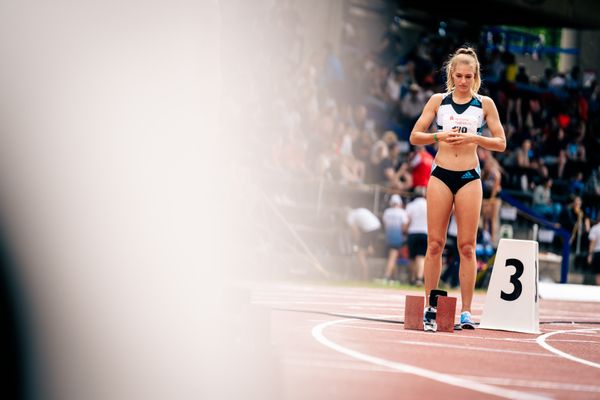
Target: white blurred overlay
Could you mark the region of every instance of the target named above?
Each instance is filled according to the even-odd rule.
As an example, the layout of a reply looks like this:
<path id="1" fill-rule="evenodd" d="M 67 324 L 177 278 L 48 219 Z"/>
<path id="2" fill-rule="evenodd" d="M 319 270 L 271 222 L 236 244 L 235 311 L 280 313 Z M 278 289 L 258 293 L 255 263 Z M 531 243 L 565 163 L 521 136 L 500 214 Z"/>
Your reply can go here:
<path id="1" fill-rule="evenodd" d="M 232 199 L 228 163 L 232 144 L 221 134 L 218 122 L 221 84 L 220 57 L 220 3 L 213 1 L 4 1 L 0 6 L 0 88 L 0 218 L 15 264 L 28 330 L 30 353 L 30 398 L 73 399 L 175 399 L 224 397 L 223 386 L 227 386 L 228 352 L 219 307 L 222 283 L 231 278 L 225 256 L 237 239 L 232 236 L 227 211 Z"/>

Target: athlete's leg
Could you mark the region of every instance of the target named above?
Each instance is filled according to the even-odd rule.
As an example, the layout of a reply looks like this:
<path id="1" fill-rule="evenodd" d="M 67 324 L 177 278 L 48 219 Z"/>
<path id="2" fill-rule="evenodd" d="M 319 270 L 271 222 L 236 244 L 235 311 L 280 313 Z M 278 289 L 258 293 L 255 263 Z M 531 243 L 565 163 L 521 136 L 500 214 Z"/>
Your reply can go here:
<path id="1" fill-rule="evenodd" d="M 477 231 L 479 222 L 482 200 L 482 191 L 481 180 L 477 179 L 468 183 L 459 190 L 455 196 L 455 211 L 458 230 L 457 238 L 460 263 L 459 277 L 461 290 L 462 306 L 461 312 L 470 311 L 475 284 L 476 272 L 476 255 L 475 255 Z"/>
<path id="2" fill-rule="evenodd" d="M 427 220 L 428 226 L 427 249 L 424 264 L 424 278 L 425 296 L 426 304 L 429 305 L 429 293 L 438 286 L 441 270 L 442 254 L 445 244 L 450 214 L 452 209 L 453 199 L 453 195 L 449 188 L 440 180 L 432 175 L 429 181 L 426 195 L 427 201 Z"/>

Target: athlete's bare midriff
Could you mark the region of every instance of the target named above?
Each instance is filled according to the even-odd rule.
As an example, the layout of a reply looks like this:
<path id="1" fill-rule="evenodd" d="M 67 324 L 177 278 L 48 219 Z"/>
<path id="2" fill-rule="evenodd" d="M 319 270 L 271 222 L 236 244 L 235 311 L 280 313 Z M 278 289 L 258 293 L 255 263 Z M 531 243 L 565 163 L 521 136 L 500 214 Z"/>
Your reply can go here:
<path id="1" fill-rule="evenodd" d="M 471 144 L 453 145 L 440 141 L 438 151 L 434 160 L 435 164 L 449 170 L 461 171 L 473 169 L 477 168 L 479 165 L 479 160 L 477 154 L 477 144 Z"/>

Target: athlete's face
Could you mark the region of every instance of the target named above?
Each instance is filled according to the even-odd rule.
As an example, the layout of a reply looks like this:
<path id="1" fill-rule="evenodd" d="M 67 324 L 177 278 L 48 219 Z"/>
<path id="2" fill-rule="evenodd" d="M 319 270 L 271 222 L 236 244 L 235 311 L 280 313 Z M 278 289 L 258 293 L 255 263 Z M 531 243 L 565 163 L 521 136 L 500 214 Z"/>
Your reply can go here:
<path id="1" fill-rule="evenodd" d="M 475 75 L 475 67 L 471 64 L 460 62 L 455 65 L 455 67 L 452 76 L 454 84 L 456 88 L 455 90 L 461 93 L 470 93 L 470 91 L 473 86 Z"/>

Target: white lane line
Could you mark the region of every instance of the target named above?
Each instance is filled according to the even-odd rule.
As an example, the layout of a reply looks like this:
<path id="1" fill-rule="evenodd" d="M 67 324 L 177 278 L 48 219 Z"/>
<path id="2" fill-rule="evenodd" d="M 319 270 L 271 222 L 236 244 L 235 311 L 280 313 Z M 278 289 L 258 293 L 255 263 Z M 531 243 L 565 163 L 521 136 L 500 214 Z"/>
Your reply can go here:
<path id="1" fill-rule="evenodd" d="M 394 340 L 393 343 L 397 343 L 404 344 L 412 346 L 418 346 L 435 347 L 444 348 L 459 349 L 476 351 L 487 352 L 503 353 L 508 354 L 513 354 L 526 356 L 551 357 L 557 357 L 554 355 L 548 354 L 541 352 L 536 353 L 534 352 L 518 351 L 501 349 L 497 349 L 464 345 L 459 345 L 436 343 L 421 342 L 417 341 Z"/>
<path id="2" fill-rule="evenodd" d="M 461 378 L 476 380 L 480 382 L 497 385 L 518 386 L 538 389 L 559 390 L 569 391 L 586 392 L 600 393 L 600 386 L 581 384 L 543 381 L 503 378 L 460 375 Z"/>
<path id="3" fill-rule="evenodd" d="M 479 376 L 465 375 L 455 375 L 458 377 L 492 385 L 515 386 L 537 389 L 550 390 L 558 390 L 572 392 L 583 392 L 600 393 L 600 386 L 584 384 L 518 379 Z M 370 364 L 366 364 L 359 361 L 353 362 L 349 362 L 346 360 L 328 359 L 322 360 L 314 360 L 311 356 L 305 357 L 298 356 L 294 358 L 289 357 L 283 358 L 283 363 L 295 367 L 304 367 L 313 370 L 316 368 L 324 368 L 340 370 L 344 370 L 398 374 L 403 372 L 381 366 Z"/>
<path id="4" fill-rule="evenodd" d="M 583 337 L 590 337 L 597 338 L 599 337 L 598 334 L 593 334 L 590 332 L 586 333 L 573 333 L 572 336 Z M 581 328 L 589 331 L 590 330 L 595 328 Z"/>
<path id="5" fill-rule="evenodd" d="M 443 336 L 451 338 L 460 340 L 467 339 L 480 339 L 488 341 L 505 341 L 527 343 L 533 343 L 535 339 L 500 338 L 489 337 L 473 336 L 472 335 L 466 336 L 462 336 L 459 334 L 453 333 L 449 333 L 437 332 L 435 336 Z M 424 333 L 421 331 L 398 329 L 384 328 L 378 328 L 365 326 L 361 326 L 351 323 L 343 325 L 346 327 L 356 329 L 372 330 L 381 331 L 387 331 L 396 333 L 413 334 L 421 335 Z"/>
<path id="6" fill-rule="evenodd" d="M 487 341 L 504 341 L 526 343 L 534 343 L 537 338 L 502 338 L 475 336 L 471 335 L 467 336 L 461 336 L 461 334 L 437 332 L 435 336 L 446 336 L 451 338 L 455 338 L 459 340 L 470 339 L 479 339 Z M 406 334 L 410 334 L 412 333 L 420 335 L 423 333 L 419 331 L 387 328 L 378 328 L 367 326 L 359 326 L 364 321 L 359 321 L 356 323 L 349 323 L 344 325 L 344 327 L 350 327 L 354 329 L 358 329 L 382 331 L 387 331 L 396 333 L 401 332 Z M 554 339 L 554 338 L 547 341 L 552 342 L 583 343 L 596 344 L 600 345 L 600 341 L 581 340 L 573 339 Z M 369 321 L 370 323 L 377 324 L 388 324 L 387 322 Z M 599 335 L 584 335 L 597 338 Z M 314 320 L 313 322 L 323 321 L 326 319 L 321 319 L 319 320 Z M 575 335 L 583 335 L 581 334 L 572 334 Z"/>
<path id="7" fill-rule="evenodd" d="M 541 335 L 535 341 L 541 346 L 547 350 L 553 353 L 570 360 L 576 362 L 589 366 L 596 368 L 600 368 L 600 364 L 587 360 L 577 357 L 559 350 L 550 345 L 546 341 L 546 339 L 554 335 L 559 334 L 568 334 L 576 332 L 582 332 L 599 331 L 600 328 L 588 328 L 584 329 L 568 330 L 563 330 L 551 332 Z"/>
<path id="8" fill-rule="evenodd" d="M 411 374 L 428 379 L 455 386 L 465 390 L 470 390 L 500 397 L 511 399 L 533 400 L 550 399 L 549 397 L 511 390 L 501 388 L 454 376 L 441 373 L 407 364 L 392 361 L 376 357 L 353 350 L 342 346 L 328 339 L 324 336 L 323 331 L 328 327 L 335 324 L 351 321 L 351 319 L 344 319 L 340 320 L 334 320 L 317 325 L 312 330 L 313 337 L 322 344 L 334 350 L 359 360 L 386 367 L 402 372 Z"/>

